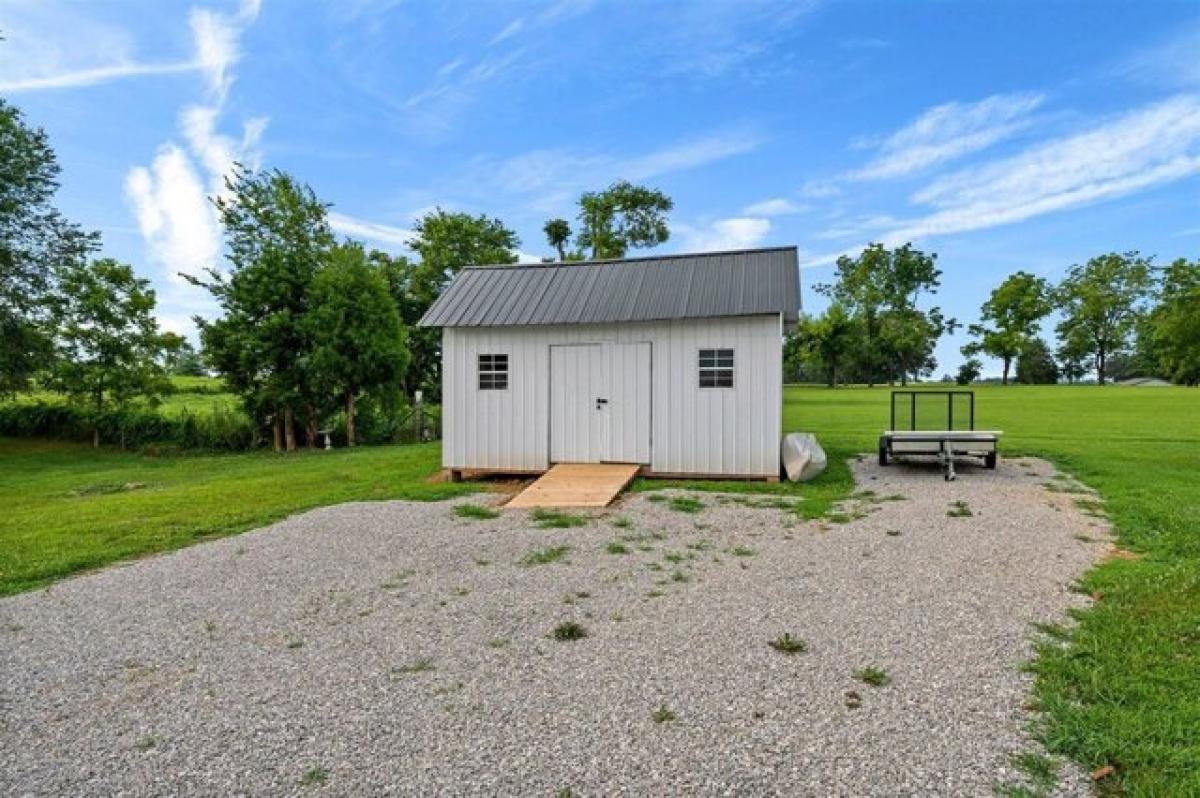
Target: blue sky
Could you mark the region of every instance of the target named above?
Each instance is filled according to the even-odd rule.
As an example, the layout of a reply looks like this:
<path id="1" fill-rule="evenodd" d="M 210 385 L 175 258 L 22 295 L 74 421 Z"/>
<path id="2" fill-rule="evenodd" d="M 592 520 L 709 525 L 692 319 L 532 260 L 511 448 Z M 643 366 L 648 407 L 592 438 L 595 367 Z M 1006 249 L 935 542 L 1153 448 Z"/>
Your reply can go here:
<path id="1" fill-rule="evenodd" d="M 799 246 L 807 311 L 823 305 L 811 286 L 829 278 L 831 261 L 871 240 L 915 243 L 937 253 L 945 275 L 937 303 L 962 321 L 973 321 L 989 289 L 1017 268 L 1057 279 L 1071 264 L 1110 250 L 1138 249 L 1165 259 L 1200 256 L 1200 7 L 1196 2 L 869 3 L 783 2 L 413 2 L 354 0 L 325 4 L 288 0 L 208 3 L 0 0 L 0 92 L 50 133 L 63 167 L 61 206 L 74 220 L 103 232 L 105 253 L 129 261 L 158 288 L 164 325 L 187 332 L 191 313 L 213 313 L 206 296 L 174 276 L 220 259 L 219 229 L 205 200 L 233 160 L 292 171 L 334 206 L 332 220 L 341 233 L 401 252 L 413 217 L 434 206 L 498 216 L 519 232 L 526 257 L 549 255 L 540 227 L 548 216 L 573 218 L 576 195 L 623 177 L 661 188 L 676 200 L 667 252 L 791 244 Z M 941 343 L 939 373 L 957 367 L 962 334 Z"/>

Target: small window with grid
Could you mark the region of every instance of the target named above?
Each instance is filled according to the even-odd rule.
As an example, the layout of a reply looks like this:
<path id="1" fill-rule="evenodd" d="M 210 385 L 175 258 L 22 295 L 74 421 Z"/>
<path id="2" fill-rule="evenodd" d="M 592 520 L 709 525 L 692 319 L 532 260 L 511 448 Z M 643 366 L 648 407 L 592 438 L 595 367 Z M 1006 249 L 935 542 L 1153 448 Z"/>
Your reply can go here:
<path id="1" fill-rule="evenodd" d="M 699 388 L 730 388 L 734 386 L 734 349 L 700 349 L 698 362 L 699 366 Z"/>
<path id="2" fill-rule="evenodd" d="M 506 390 L 508 386 L 509 362 L 507 354 L 479 354 L 478 359 L 479 390 Z"/>

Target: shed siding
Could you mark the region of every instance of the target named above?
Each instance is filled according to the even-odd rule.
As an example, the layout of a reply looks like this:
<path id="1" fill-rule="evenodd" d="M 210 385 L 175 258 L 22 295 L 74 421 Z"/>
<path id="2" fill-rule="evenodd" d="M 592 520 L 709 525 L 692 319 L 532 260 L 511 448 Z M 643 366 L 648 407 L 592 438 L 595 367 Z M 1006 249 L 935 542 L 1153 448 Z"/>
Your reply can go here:
<path id="1" fill-rule="evenodd" d="M 443 463 L 447 468 L 540 471 L 549 467 L 550 345 L 561 344 L 650 342 L 652 346 L 651 468 L 656 472 L 761 476 L 778 475 L 782 393 L 782 320 L 778 314 L 755 316 L 615 324 L 587 324 L 514 327 L 446 327 L 443 332 Z M 698 350 L 702 348 L 735 348 L 735 387 L 701 389 L 698 385 Z M 510 367 L 508 391 L 478 391 L 476 366 L 478 354 L 508 354 Z"/>

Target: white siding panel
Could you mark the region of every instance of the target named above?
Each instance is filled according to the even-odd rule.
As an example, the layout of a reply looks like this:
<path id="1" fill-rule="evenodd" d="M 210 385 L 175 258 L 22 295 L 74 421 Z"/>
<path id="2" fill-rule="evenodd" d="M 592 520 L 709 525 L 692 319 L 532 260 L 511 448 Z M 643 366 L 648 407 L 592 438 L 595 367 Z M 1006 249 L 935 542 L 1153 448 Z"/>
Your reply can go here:
<path id="1" fill-rule="evenodd" d="M 445 329 L 443 336 L 444 413 L 443 464 L 455 468 L 542 470 L 550 466 L 550 345 L 616 342 L 651 344 L 652 379 L 649 391 L 650 413 L 651 467 L 657 472 L 772 476 L 778 473 L 782 391 L 782 336 L 779 315 L 620 324 Z M 702 348 L 735 348 L 734 388 L 698 388 L 698 351 Z M 505 391 L 478 391 L 476 367 L 478 354 L 509 354 L 509 388 Z"/>

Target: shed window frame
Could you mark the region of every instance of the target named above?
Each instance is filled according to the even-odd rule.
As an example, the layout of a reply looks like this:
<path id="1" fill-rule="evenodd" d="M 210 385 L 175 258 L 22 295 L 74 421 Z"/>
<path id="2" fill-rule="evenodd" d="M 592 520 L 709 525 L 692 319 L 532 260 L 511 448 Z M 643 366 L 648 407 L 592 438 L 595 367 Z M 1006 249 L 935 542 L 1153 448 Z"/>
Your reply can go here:
<path id="1" fill-rule="evenodd" d="M 698 388 L 703 389 L 731 389 L 735 387 L 736 354 L 734 348 L 726 347 L 718 348 L 704 348 L 698 349 L 697 363 L 698 367 Z"/>
<path id="2" fill-rule="evenodd" d="M 509 384 L 509 353 L 483 353 L 477 355 L 477 389 L 483 391 L 500 390 L 508 390 Z"/>

